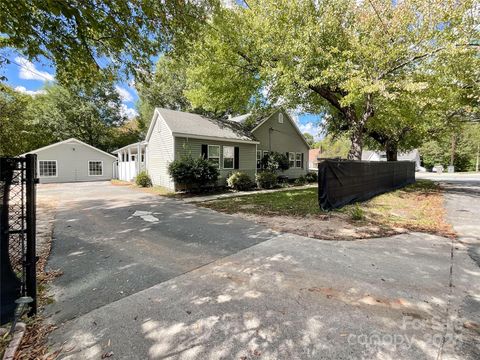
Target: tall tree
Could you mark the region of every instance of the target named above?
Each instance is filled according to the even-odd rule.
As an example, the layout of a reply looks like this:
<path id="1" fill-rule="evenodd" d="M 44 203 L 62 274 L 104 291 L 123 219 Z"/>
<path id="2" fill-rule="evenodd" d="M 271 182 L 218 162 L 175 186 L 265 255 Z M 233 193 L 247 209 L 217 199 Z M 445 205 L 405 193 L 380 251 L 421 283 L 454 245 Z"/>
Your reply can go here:
<path id="1" fill-rule="evenodd" d="M 173 110 L 186 111 L 191 110 L 191 106 L 184 94 L 186 83 L 186 68 L 179 63 L 167 56 L 162 56 L 158 61 L 154 73 L 145 78 L 143 81 L 136 84 L 139 95 L 139 102 L 137 105 L 142 123 L 148 126 L 153 114 L 154 108 L 159 107 L 168 108 Z"/>
<path id="2" fill-rule="evenodd" d="M 112 150 L 117 147 L 112 131 L 119 128 L 125 123 L 126 119 L 121 112 L 121 101 L 118 94 L 109 82 L 105 82 L 86 87 L 78 85 L 67 88 L 57 85 L 50 85 L 45 88 L 46 93 L 35 97 L 30 108 L 35 127 L 43 133 L 43 140 L 46 144 L 74 137 L 107 151 Z"/>
<path id="3" fill-rule="evenodd" d="M 365 129 L 374 118 L 378 106 L 404 91 L 420 93 L 422 88 L 411 75 L 421 65 L 444 53 L 453 54 L 466 48 L 477 47 L 473 0 L 458 2 L 407 0 L 395 2 L 376 0 L 363 1 L 347 0 L 300 1 L 278 0 L 251 0 L 244 6 L 218 10 L 212 16 L 208 27 L 204 28 L 201 39 L 192 44 L 188 53 L 190 64 L 187 74 L 187 97 L 194 106 L 201 106 L 211 111 L 228 110 L 234 112 L 253 102 L 281 103 L 288 108 L 302 108 L 315 114 L 325 110 L 331 115 L 329 121 L 344 124 L 343 130 L 349 132 L 351 143 L 349 158 L 360 160 Z"/>
<path id="4" fill-rule="evenodd" d="M 28 110 L 29 104 L 32 100 L 30 96 L 19 93 L 15 91 L 7 85 L 0 83 L 0 156 L 16 156 L 28 150 L 33 139 L 34 133 L 30 114 Z"/>
<path id="5" fill-rule="evenodd" d="M 107 0 L 103 1 L 91 0 L 74 0 L 56 1 L 34 0 L 1 0 L 0 5 L 0 48 L 13 48 L 30 59 L 45 57 L 56 65 L 56 78 L 63 83 L 95 80 L 102 70 L 108 70 L 113 76 L 120 67 L 128 74 L 142 75 L 137 70 L 150 68 L 150 57 L 173 47 L 182 47 L 181 41 L 174 41 L 187 36 L 195 35 L 198 24 L 207 16 L 210 6 L 208 1 L 195 1 Z"/>

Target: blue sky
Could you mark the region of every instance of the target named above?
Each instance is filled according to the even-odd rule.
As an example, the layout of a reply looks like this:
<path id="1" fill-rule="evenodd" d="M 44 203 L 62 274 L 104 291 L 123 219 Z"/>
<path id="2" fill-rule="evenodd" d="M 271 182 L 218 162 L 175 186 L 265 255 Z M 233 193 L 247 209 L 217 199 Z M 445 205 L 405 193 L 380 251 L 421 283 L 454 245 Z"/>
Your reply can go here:
<path id="1" fill-rule="evenodd" d="M 11 52 L 8 56 L 11 63 L 2 68 L 0 75 L 4 75 L 8 79 L 7 83 L 18 91 L 28 94 L 34 95 L 40 92 L 46 83 L 55 81 L 55 69 L 46 62 L 37 61 L 31 62 L 17 53 Z M 122 110 L 127 117 L 131 118 L 137 114 L 135 107 L 135 103 L 138 99 L 138 95 L 131 83 L 124 82 L 116 84 L 116 88 L 122 100 Z M 320 116 L 311 114 L 300 113 L 293 115 L 301 131 L 310 133 L 317 139 L 321 138 L 318 130 L 319 126 Z"/>

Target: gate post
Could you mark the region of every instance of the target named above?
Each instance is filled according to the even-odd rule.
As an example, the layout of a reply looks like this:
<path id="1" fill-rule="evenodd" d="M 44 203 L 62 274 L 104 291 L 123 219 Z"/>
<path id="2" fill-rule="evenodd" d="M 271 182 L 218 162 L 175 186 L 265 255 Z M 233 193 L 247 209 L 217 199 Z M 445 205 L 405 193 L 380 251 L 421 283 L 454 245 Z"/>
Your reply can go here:
<path id="1" fill-rule="evenodd" d="M 30 306 L 29 316 L 35 315 L 37 311 L 37 294 L 36 271 L 36 264 L 37 260 L 36 253 L 36 176 L 36 154 L 27 154 L 26 157 L 26 223 L 27 230 L 26 237 L 27 239 L 26 244 L 26 296 L 30 296 L 33 300 Z"/>

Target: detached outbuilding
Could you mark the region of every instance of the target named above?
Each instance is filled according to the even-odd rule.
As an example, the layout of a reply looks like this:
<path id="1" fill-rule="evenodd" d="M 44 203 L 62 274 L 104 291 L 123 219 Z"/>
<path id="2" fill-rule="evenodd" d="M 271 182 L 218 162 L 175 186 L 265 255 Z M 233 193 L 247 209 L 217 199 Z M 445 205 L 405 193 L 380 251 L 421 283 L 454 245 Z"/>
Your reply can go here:
<path id="1" fill-rule="evenodd" d="M 65 140 L 28 152 L 37 155 L 37 175 L 41 183 L 83 182 L 87 181 L 108 180 L 113 179 L 116 165 L 116 157 L 110 154 L 74 138 Z"/>

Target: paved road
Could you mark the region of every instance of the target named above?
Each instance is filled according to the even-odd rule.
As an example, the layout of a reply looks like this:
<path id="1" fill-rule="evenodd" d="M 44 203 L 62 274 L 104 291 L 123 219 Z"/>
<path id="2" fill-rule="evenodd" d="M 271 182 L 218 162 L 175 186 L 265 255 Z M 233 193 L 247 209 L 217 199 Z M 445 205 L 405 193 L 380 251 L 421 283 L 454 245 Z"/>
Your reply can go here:
<path id="1" fill-rule="evenodd" d="M 51 335 L 51 341 L 72 350 L 62 356 L 71 359 L 97 359 L 111 351 L 116 359 L 479 359 L 480 345 L 477 332 L 462 326 L 468 321 L 477 321 L 478 314 L 472 311 L 480 295 L 480 270 L 469 254 L 475 239 L 467 243 L 419 233 L 404 234 L 388 238 L 353 241 L 324 241 L 286 234 L 275 236 L 252 224 L 169 200 L 154 199 L 165 209 L 141 216 L 162 216 L 163 223 L 150 233 L 164 234 L 179 225 L 174 217 L 187 218 L 195 225 L 194 236 L 202 236 L 205 227 L 199 223 L 206 220 L 214 222 L 224 241 L 243 244 L 243 250 L 235 251 L 229 244 L 230 255 L 165 281 L 158 276 L 158 284 L 104 305 L 67 322 Z M 127 212 L 125 201 L 106 196 L 110 202 L 93 206 L 91 197 L 114 191 L 123 191 L 119 195 L 131 199 L 139 195 L 128 189 L 116 190 L 86 185 L 76 203 L 64 202 L 66 216 L 57 218 L 57 243 L 95 238 L 95 249 L 104 250 L 101 254 L 113 252 L 117 260 L 128 240 L 133 242 L 129 249 L 134 251 L 142 229 L 152 227 L 131 216 L 133 210 L 145 210 L 153 201 L 151 197 L 126 201 L 135 204 L 135 209 Z M 96 279 L 98 266 L 112 278 L 123 276 L 117 286 L 145 276 L 145 268 L 133 266 L 120 271 L 115 263 L 103 264 L 99 254 L 100 263 L 89 263 L 83 274 L 88 279 Z M 473 211 L 479 200 L 472 194 L 457 194 L 453 192 L 448 197 L 449 216 L 461 227 L 465 211 L 455 211 L 451 204 L 457 204 L 459 196 L 466 196 L 463 210 Z M 120 223 L 121 229 L 108 228 L 107 236 L 102 228 L 79 226 L 71 238 L 66 226 L 77 222 L 91 211 L 95 211 L 94 219 L 88 219 L 88 224 Z M 125 263 L 136 264 L 146 257 L 149 271 L 162 252 L 145 251 L 141 245 L 138 250 L 142 254 Z M 84 291 L 81 287 L 77 292 L 78 300 L 70 299 L 60 307 L 81 306 Z M 172 254 L 175 258 L 159 257 L 157 262 L 183 262 L 181 251 Z M 243 232 L 246 238 L 228 239 L 231 227 Z M 67 269 L 79 268 L 84 260 L 81 254 L 73 268 L 67 258 Z M 71 255 L 67 250 L 61 255 L 56 248 L 52 260 Z M 149 235 L 150 249 L 155 247 L 157 236 Z M 177 241 L 186 242 L 180 237 L 175 241 L 162 243 L 175 248 Z M 204 247 L 220 256 L 217 245 Z M 59 278 L 65 290 L 73 287 L 64 279 Z M 123 237 L 121 232 L 133 227 L 129 237 Z M 80 275 L 72 283 L 83 284 Z M 248 247 L 244 241 L 258 242 Z M 194 253 L 188 263 L 194 263 Z M 65 295 L 59 294 L 59 304 Z M 63 226 L 62 238 L 58 235 Z"/>
<path id="2" fill-rule="evenodd" d="M 51 198 L 57 199 L 57 213 L 55 221 L 53 249 L 48 265 L 50 269 L 60 269 L 65 273 L 54 282 L 53 292 L 57 301 L 47 309 L 48 314 L 52 314 L 55 322 L 67 321 L 92 310 L 214 261 L 271 238 L 273 234 L 267 229 L 231 216 L 185 204 L 179 201 L 131 190 L 127 187 L 113 186 L 105 182 L 57 184 L 39 186 L 39 198 L 45 200 Z"/>

